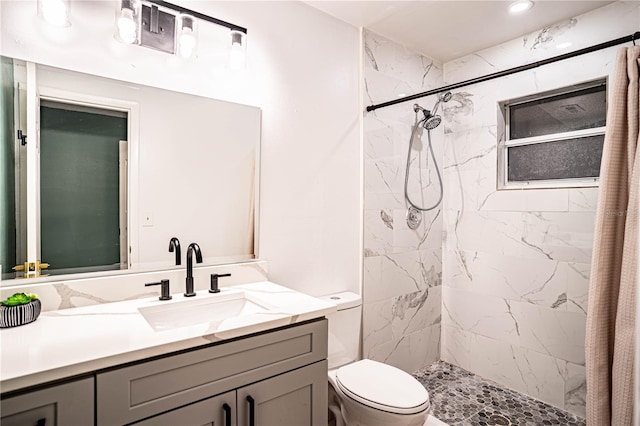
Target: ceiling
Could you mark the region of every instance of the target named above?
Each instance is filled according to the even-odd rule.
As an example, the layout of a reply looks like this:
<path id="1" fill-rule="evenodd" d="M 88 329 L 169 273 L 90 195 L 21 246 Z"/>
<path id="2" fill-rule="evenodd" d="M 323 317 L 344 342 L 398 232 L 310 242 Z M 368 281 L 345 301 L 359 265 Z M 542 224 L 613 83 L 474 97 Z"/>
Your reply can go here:
<path id="1" fill-rule="evenodd" d="M 313 1 L 306 1 L 307 4 L 341 20 L 358 27 L 362 26 L 416 51 L 442 62 L 446 62 L 491 46 L 499 44 L 564 20 L 604 6 L 613 1 L 567 0 L 537 0 L 532 9 L 520 15 L 510 15 L 507 10 L 512 0 L 492 1 L 423 0 L 419 1 Z"/>

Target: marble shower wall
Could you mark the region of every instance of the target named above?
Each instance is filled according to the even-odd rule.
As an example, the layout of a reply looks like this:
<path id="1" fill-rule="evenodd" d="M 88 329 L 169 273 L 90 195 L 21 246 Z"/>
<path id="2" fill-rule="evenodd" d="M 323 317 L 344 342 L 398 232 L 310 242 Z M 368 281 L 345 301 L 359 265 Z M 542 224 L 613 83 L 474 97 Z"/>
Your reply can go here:
<path id="1" fill-rule="evenodd" d="M 613 72 L 611 64 L 616 52 L 615 47 L 457 90 L 445 109 L 445 134 L 444 171 L 445 188 L 444 212 L 442 359 L 528 395 L 579 415 L 585 416 L 585 361 L 584 348 L 588 285 L 598 188 L 496 191 L 498 123 L 498 102 L 608 76 Z M 452 83 L 564 53 L 555 46 L 563 42 L 572 42 L 572 50 L 628 35 L 638 30 L 639 2 L 616 2 L 605 7 L 445 64 L 444 73 L 447 82 Z"/>
<path id="2" fill-rule="evenodd" d="M 391 364 L 412 373 L 440 358 L 440 337 L 442 262 L 442 206 L 424 214 L 421 225 L 415 231 L 408 228 L 405 217 L 407 205 L 404 196 L 404 182 L 409 140 L 416 117 L 412 101 L 366 113 L 364 119 L 364 251 L 363 318 L 363 356 Z M 442 86 L 442 66 L 430 58 L 411 51 L 370 31 L 364 30 L 364 105 L 369 105 Z M 427 132 L 416 134 L 412 151 L 408 190 L 413 202 L 424 207 L 435 204 L 440 192 L 432 156 L 428 153 Z M 442 168 L 444 134 L 442 125 L 432 132 L 434 154 Z M 436 99 L 432 97 L 418 101 L 424 108 L 431 109 Z"/>

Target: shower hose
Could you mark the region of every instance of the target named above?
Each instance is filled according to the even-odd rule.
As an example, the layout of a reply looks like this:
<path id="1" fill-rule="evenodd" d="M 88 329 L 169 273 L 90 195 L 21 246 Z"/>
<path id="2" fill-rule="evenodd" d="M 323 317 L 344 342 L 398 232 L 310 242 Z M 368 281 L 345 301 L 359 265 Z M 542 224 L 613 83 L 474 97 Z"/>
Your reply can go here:
<path id="1" fill-rule="evenodd" d="M 439 198 L 435 204 L 429 207 L 421 207 L 411 201 L 408 192 L 408 184 L 410 164 L 411 152 L 415 136 L 419 127 L 427 119 L 423 119 L 416 123 L 412 131 L 408 151 L 404 187 L 404 192 L 405 198 L 410 205 L 414 208 L 421 211 L 430 211 L 437 207 L 443 199 L 443 184 L 442 179 L 434 153 L 431 140 L 431 130 L 427 129 L 428 135 L 428 145 L 431 156 L 432 156 L 439 184 L 440 192 Z"/>

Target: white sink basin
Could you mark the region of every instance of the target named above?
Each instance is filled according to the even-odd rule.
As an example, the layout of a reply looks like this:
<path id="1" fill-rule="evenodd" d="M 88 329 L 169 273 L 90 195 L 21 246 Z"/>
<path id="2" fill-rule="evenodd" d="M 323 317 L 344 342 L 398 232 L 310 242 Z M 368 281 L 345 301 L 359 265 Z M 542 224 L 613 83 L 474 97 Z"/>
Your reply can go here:
<path id="1" fill-rule="evenodd" d="M 268 312 L 272 307 L 249 297 L 243 292 L 235 292 L 228 294 L 223 293 L 212 295 L 198 295 L 192 299 L 183 301 L 165 303 L 137 309 L 154 330 L 159 331 L 221 321 L 244 316 Z"/>

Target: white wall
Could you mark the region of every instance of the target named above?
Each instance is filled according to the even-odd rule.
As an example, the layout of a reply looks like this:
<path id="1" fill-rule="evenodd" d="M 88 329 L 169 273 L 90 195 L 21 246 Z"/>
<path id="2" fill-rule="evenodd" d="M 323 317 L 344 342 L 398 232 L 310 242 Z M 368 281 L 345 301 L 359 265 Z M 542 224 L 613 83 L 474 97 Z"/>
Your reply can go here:
<path id="1" fill-rule="evenodd" d="M 248 28 L 247 70 L 238 74 L 231 74 L 222 67 L 226 53 L 219 55 L 200 44 L 197 60 L 186 61 L 142 47 L 121 45 L 112 38 L 117 1 L 71 1 L 71 28 L 59 29 L 48 26 L 36 17 L 36 1 L 2 1 L 1 5 L 1 36 L 0 54 L 67 69 L 257 106 L 262 109 L 261 197 L 259 247 L 261 258 L 270 262 L 270 278 L 274 281 L 317 296 L 339 290 L 359 291 L 360 269 L 360 225 L 359 58 L 359 33 L 356 29 L 299 2 L 242 2 L 176 1 L 181 5 Z M 218 29 L 206 34 L 212 48 L 222 47 L 227 31 Z M 220 208 L 217 199 L 211 208 Z"/>

